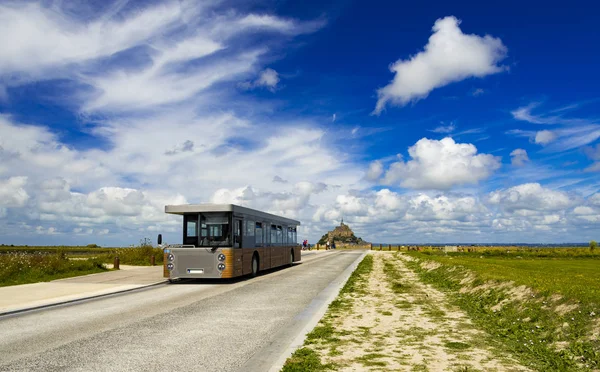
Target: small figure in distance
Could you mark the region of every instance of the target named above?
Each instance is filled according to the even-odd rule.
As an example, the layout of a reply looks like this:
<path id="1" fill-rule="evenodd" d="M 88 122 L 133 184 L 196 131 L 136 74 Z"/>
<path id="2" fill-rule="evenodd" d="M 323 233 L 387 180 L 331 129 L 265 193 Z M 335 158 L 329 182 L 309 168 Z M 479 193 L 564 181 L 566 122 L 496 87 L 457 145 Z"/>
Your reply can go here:
<path id="1" fill-rule="evenodd" d="M 333 241 L 331 247 L 331 249 L 336 249 L 335 241 Z"/>
<path id="2" fill-rule="evenodd" d="M 330 248 L 330 243 L 328 240 L 326 243 L 326 250 L 329 250 Z"/>
<path id="3" fill-rule="evenodd" d="M 307 248 L 307 240 L 305 239 L 302 244 L 303 244 L 303 246 L 302 250 L 306 250 Z"/>

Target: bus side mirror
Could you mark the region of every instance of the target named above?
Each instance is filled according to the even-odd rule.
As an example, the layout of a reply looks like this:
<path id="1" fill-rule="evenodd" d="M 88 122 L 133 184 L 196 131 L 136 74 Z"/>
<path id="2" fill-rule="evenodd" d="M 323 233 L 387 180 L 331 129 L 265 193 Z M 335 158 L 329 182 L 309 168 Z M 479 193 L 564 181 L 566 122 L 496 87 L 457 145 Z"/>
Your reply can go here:
<path id="1" fill-rule="evenodd" d="M 161 245 L 162 243 L 162 234 L 158 234 L 158 238 L 157 241 L 158 245 Z"/>

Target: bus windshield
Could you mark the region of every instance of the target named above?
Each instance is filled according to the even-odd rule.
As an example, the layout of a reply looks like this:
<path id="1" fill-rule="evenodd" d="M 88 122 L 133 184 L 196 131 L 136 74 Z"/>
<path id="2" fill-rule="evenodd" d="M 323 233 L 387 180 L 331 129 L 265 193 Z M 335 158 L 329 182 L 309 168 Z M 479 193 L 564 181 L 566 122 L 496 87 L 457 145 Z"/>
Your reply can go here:
<path id="1" fill-rule="evenodd" d="M 222 246 L 231 246 L 229 221 L 230 213 L 222 212 L 211 212 L 209 213 L 200 213 L 200 233 L 199 246 L 209 247 Z"/>

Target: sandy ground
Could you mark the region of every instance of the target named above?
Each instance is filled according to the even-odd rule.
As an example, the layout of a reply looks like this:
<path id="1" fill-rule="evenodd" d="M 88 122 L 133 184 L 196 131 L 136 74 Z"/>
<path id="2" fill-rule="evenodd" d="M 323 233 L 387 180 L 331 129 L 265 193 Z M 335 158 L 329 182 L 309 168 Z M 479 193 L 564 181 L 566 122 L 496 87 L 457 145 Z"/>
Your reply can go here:
<path id="1" fill-rule="evenodd" d="M 395 255 L 383 252 L 372 252 L 374 259 L 373 270 L 368 278 L 366 294 L 352 297 L 353 307 L 336 314 L 329 314 L 323 319 L 334 327 L 336 341 L 310 346 L 321 353 L 323 363 L 336 363 L 336 369 L 343 371 L 521 371 L 528 371 L 512 358 L 489 345 L 485 334 L 475 328 L 464 312 L 450 305 L 444 294 L 431 287 L 420 282 L 416 274 L 409 270 L 403 262 L 411 257 L 400 254 Z"/>

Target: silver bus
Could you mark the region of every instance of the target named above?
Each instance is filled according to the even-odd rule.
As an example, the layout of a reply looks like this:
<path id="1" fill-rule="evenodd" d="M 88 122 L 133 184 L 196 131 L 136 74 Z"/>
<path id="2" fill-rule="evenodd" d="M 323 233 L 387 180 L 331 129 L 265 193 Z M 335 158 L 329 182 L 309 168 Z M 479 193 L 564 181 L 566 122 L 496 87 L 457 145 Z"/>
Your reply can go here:
<path id="1" fill-rule="evenodd" d="M 301 260 L 301 247 L 297 242 L 297 228 L 301 222 L 260 211 L 231 204 L 165 205 L 165 213 L 183 215 L 182 244 L 164 246 L 164 276 L 171 280 L 182 278 L 231 278 L 247 275 L 256 276 L 259 271 L 291 264 Z M 159 245 L 162 240 L 159 235 Z"/>

